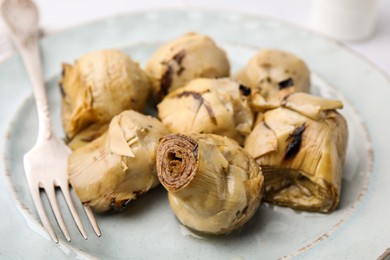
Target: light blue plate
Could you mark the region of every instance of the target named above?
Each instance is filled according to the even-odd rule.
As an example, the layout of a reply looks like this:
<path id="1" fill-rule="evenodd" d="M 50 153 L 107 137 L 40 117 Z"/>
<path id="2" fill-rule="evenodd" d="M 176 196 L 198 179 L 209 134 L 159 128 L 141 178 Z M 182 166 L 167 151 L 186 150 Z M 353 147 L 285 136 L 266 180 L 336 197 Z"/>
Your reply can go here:
<path id="1" fill-rule="evenodd" d="M 329 215 L 297 212 L 290 209 L 263 205 L 251 221 L 241 230 L 227 236 L 215 237 L 198 237 L 180 225 L 170 210 L 164 190 L 160 187 L 142 197 L 121 213 L 97 216 L 103 234 L 101 238 L 96 238 L 88 225 L 89 239 L 85 242 L 74 228 L 70 228 L 72 241 L 54 245 L 41 227 L 27 189 L 22 163 L 22 156 L 34 143 L 37 131 L 37 120 L 29 82 L 19 57 L 13 57 L 0 64 L 1 129 L 8 128 L 4 143 L 5 175 L 10 188 L 0 191 L 11 193 L 18 210 L 25 218 L 27 225 L 19 225 L 19 229 L 31 229 L 45 238 L 37 242 L 31 241 L 26 237 L 2 236 L 0 243 L 24 241 L 33 256 L 46 258 L 55 257 L 65 258 L 69 257 L 115 259 L 135 258 L 140 259 L 160 258 L 165 259 L 195 258 L 200 259 L 270 259 L 296 256 L 321 259 L 328 258 L 372 259 L 381 255 L 390 245 L 390 209 L 388 205 L 390 176 L 387 172 L 390 168 L 390 139 L 388 134 L 390 121 L 389 105 L 390 93 L 390 79 L 368 62 L 339 44 L 300 29 L 272 20 L 242 14 L 206 11 L 166 11 L 141 13 L 117 17 L 79 27 L 45 38 L 42 42 L 44 66 L 55 129 L 62 136 L 60 117 L 60 98 L 58 83 L 62 62 L 71 63 L 86 52 L 106 48 L 122 48 L 143 65 L 158 46 L 163 42 L 175 38 L 188 31 L 195 31 L 209 35 L 226 50 L 233 67 L 233 72 L 242 67 L 257 50 L 263 47 L 280 48 L 294 53 L 305 60 L 311 70 L 314 93 L 343 100 L 345 107 L 341 112 L 347 118 L 350 130 L 349 143 L 344 175 L 341 204 L 338 210 Z M 67 211 L 64 211 L 67 225 L 72 227 L 73 223 Z M 21 256 L 29 257 L 27 250 Z"/>

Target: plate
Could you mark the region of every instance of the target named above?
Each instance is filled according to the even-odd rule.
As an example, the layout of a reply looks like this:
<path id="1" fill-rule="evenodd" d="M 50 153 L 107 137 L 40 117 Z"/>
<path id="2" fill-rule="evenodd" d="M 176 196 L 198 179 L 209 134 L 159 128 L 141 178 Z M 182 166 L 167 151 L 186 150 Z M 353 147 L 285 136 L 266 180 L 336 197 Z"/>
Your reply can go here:
<path id="1" fill-rule="evenodd" d="M 117 259 L 160 257 L 164 259 L 207 258 L 241 259 L 306 257 L 371 258 L 380 256 L 390 244 L 388 238 L 390 211 L 386 204 L 390 191 L 385 185 L 390 182 L 390 175 L 385 172 L 389 168 L 390 142 L 386 132 L 390 122 L 387 99 L 390 95 L 390 80 L 368 62 L 339 44 L 306 31 L 274 20 L 242 14 L 208 11 L 165 11 L 140 13 L 117 17 L 68 30 L 46 38 L 42 42 L 45 75 L 55 131 L 61 136 L 59 80 L 62 62 L 71 63 L 85 52 L 106 48 L 121 48 L 143 65 L 160 44 L 190 31 L 207 34 L 226 50 L 232 65 L 233 72 L 242 67 L 257 50 L 264 47 L 280 48 L 294 53 L 305 60 L 312 72 L 312 88 L 314 93 L 322 96 L 341 99 L 345 106 L 341 112 L 347 119 L 350 132 L 346 163 L 344 170 L 341 206 L 332 214 L 306 213 L 263 204 L 251 221 L 240 230 L 229 235 L 216 237 L 202 237 L 192 233 L 178 222 L 171 211 L 163 188 L 159 187 L 146 194 L 119 214 L 97 215 L 103 234 L 101 238 L 96 238 L 88 225 L 89 240 L 83 241 L 76 228 L 70 228 L 72 241 L 53 244 L 40 225 L 28 191 L 21 162 L 24 153 L 33 145 L 37 132 L 37 120 L 29 84 L 20 60 L 16 57 L 11 58 L 0 65 L 1 96 L 10 97 L 0 106 L 11 118 L 4 143 L 5 172 L 15 204 L 26 220 L 27 225 L 18 227 L 24 229 L 30 228 L 45 238 L 43 245 L 36 243 L 36 247 L 56 247 L 62 257 Z M 64 210 L 67 226 L 74 225 L 68 213 Z M 66 207 L 61 199 L 60 206 Z"/>

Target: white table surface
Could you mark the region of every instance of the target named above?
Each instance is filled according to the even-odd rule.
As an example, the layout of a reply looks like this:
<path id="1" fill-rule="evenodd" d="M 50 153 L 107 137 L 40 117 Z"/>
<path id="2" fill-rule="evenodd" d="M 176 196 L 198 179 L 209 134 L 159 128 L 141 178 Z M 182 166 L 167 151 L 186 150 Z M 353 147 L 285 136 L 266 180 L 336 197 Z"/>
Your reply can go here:
<path id="1" fill-rule="evenodd" d="M 183 9 L 189 9 L 193 8 L 200 9 L 231 10 L 268 16 L 289 22 L 305 28 L 310 28 L 310 14 L 311 0 L 305 0 L 226 0 L 222 1 L 208 0 L 176 0 L 172 1 L 150 0 L 146 1 L 124 0 L 112 0 L 108 1 L 100 0 L 69 0 L 65 1 L 45 0 L 36 0 L 41 12 L 41 25 L 45 33 L 49 34 L 61 30 L 114 15 L 134 12 L 151 9 L 155 10 L 176 8 Z M 0 259 L 47 259 L 47 257 L 59 259 L 66 259 L 65 255 L 57 248 L 52 246 L 48 241 L 28 228 L 23 218 L 14 206 L 3 172 L 3 163 L 1 159 L 0 164 Z M 379 17 L 376 30 L 370 38 L 360 42 L 345 42 L 345 44 L 369 60 L 388 74 L 390 74 L 390 0 L 380 0 L 379 5 Z M 12 46 L 7 40 L 3 24 L 0 22 L 0 60 L 9 55 Z M 39 241 L 40 246 L 33 251 L 28 245 L 31 240 Z M 12 232 L 13 236 L 6 236 Z M 0 101 L 5 97 L 0 97 Z"/>

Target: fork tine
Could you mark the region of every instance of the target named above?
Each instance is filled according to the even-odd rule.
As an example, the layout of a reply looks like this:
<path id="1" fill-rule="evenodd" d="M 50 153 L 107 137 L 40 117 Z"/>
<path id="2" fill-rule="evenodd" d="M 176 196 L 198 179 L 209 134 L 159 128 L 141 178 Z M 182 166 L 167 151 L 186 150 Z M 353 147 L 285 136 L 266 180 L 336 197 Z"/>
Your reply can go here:
<path id="1" fill-rule="evenodd" d="M 90 206 L 83 205 L 84 209 L 89 220 L 91 224 L 96 235 L 99 237 L 101 236 L 101 232 L 91 209 Z"/>
<path id="2" fill-rule="evenodd" d="M 53 229 L 47 216 L 42 203 L 40 196 L 40 192 L 39 187 L 29 183 L 31 194 L 36 208 L 41 221 L 44 227 L 49 234 L 51 238 L 55 243 L 59 242 L 58 238 Z"/>
<path id="3" fill-rule="evenodd" d="M 71 239 L 67 228 L 63 219 L 62 214 L 59 208 L 58 203 L 56 196 L 55 189 L 54 185 L 47 185 L 45 184 L 43 188 L 45 190 L 47 197 L 48 198 L 53 212 L 59 226 L 62 232 L 68 241 L 72 240 Z"/>
<path id="4" fill-rule="evenodd" d="M 69 209 L 78 228 L 84 239 L 87 239 L 88 238 L 85 230 L 80 218 L 74 205 L 73 201 L 71 197 L 68 183 L 64 184 L 66 185 L 60 185 L 60 187 L 64 197 Z"/>

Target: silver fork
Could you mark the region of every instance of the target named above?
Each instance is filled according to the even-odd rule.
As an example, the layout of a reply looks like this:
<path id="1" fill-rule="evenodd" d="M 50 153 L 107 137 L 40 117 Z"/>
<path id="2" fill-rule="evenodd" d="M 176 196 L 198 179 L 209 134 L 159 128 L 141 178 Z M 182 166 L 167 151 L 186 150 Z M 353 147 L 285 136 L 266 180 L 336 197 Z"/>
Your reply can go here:
<path id="1" fill-rule="evenodd" d="M 39 126 L 37 141 L 33 148 L 24 155 L 24 167 L 29 188 L 37 211 L 42 223 L 54 242 L 58 243 L 58 238 L 48 218 L 43 205 L 40 194 L 41 188 L 45 191 L 54 215 L 61 230 L 68 241 L 71 240 L 69 233 L 62 216 L 56 197 L 56 187 L 61 190 L 73 218 L 82 236 L 87 239 L 86 233 L 72 200 L 69 185 L 67 174 L 67 160 L 71 150 L 58 138 L 55 135 L 51 125 L 50 115 L 47 97 L 42 73 L 39 48 L 38 44 L 39 38 L 39 28 L 38 23 L 39 17 L 37 8 L 31 0 L 3 0 L 1 7 L 1 12 L 10 32 L 11 37 L 24 62 L 32 84 L 38 114 Z M 90 207 L 84 205 L 85 212 L 97 236 L 101 235 L 100 231 Z"/>

